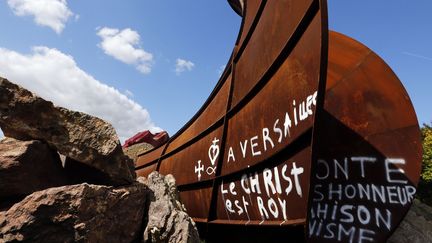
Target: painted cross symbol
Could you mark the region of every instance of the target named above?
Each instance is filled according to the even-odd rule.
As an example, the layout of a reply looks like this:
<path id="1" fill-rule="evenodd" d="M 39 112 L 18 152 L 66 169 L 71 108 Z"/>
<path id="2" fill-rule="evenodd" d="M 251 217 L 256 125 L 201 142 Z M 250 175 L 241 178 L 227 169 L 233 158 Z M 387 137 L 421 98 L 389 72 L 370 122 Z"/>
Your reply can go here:
<path id="1" fill-rule="evenodd" d="M 198 180 L 200 180 L 201 176 L 201 172 L 204 171 L 204 165 L 201 165 L 201 160 L 198 160 L 198 164 L 199 165 L 195 166 L 195 173 L 198 173 Z"/>

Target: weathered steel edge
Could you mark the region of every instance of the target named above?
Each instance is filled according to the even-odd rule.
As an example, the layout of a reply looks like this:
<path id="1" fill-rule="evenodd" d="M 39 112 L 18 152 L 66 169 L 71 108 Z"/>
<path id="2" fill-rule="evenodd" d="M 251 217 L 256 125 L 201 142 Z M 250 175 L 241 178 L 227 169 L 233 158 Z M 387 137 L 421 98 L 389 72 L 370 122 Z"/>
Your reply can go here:
<path id="1" fill-rule="evenodd" d="M 330 31 L 342 36 L 351 42 L 356 43 L 362 46 L 365 49 L 369 52 L 356 64 L 356 69 L 353 69 L 351 72 L 347 73 L 339 79 L 336 80 L 336 84 L 325 92 L 329 92 L 336 88 L 337 86 L 342 84 L 342 82 L 348 79 L 349 80 L 352 74 L 358 69 L 362 67 L 366 63 L 368 59 L 372 58 L 376 58 L 385 65 L 386 72 L 392 73 L 390 74 L 395 77 L 398 82 L 397 87 L 403 92 L 406 99 L 405 102 L 407 102 L 413 111 L 412 115 L 413 115 L 416 121 L 415 123 L 410 125 L 387 129 L 382 131 L 369 134 L 363 138 L 366 139 L 378 135 L 396 131 L 401 131 L 407 129 L 414 128 L 419 129 L 419 125 L 417 115 L 414 108 L 412 101 L 409 97 L 407 90 L 401 82 L 399 78 L 389 64 L 384 61 L 379 55 L 367 46 L 361 42 L 351 37 L 341 33 L 334 31 Z M 400 215 L 402 215 L 395 225 L 400 225 L 400 224 L 406 216 L 408 214 L 408 210 L 400 212 Z M 398 227 L 394 226 L 386 235 L 386 240 L 391 237 Z M 311 178 L 315 172 L 315 167 L 311 167 Z M 418 180 L 416 182 L 409 180 L 416 188 L 418 185 Z M 312 201 L 312 197 L 309 197 L 308 208 Z M 307 231 L 305 231 L 305 239 L 307 239 Z M 323 112 L 325 112 L 325 107 L 323 107 Z M 309 209 L 307 217 L 309 218 Z M 422 155 L 420 153 L 420 161 Z M 421 144 L 420 149 L 421 151 Z"/>
<path id="2" fill-rule="evenodd" d="M 305 224 L 306 218 L 295 219 L 285 222 L 287 224 L 282 224 L 283 221 L 266 222 L 266 223 L 251 221 L 248 223 L 243 220 L 219 220 L 216 216 L 217 196 L 218 186 L 223 177 L 224 179 L 241 176 L 246 171 L 251 171 L 264 166 L 269 166 L 273 158 L 284 152 L 289 152 L 293 155 L 301 149 L 302 140 L 307 139 L 309 140 L 312 136 L 312 129 L 309 129 L 291 144 L 278 151 L 271 157 L 245 170 L 235 172 L 222 176 L 217 173 L 215 178 L 204 181 L 182 185 L 178 187 L 180 191 L 189 190 L 196 187 L 200 187 L 200 185 L 212 183 L 212 195 L 209 212 L 207 219 L 197 219 L 197 224 L 229 224 L 246 225 L 287 226 L 291 226 L 301 224 Z M 313 19 L 319 12 L 321 7 L 326 7 L 326 3 L 323 4 L 321 0 L 315 0 L 311 5 L 297 27 L 295 31 L 271 66 L 266 72 L 260 80 L 237 105 L 227 112 L 226 120 L 240 110 L 267 82 L 279 68 L 294 48 L 307 28 L 311 23 Z M 328 33 L 327 14 L 326 10 L 321 13 L 321 18 L 325 18 L 321 25 L 324 38 L 321 39 L 321 49 L 325 49 L 321 56 L 321 60 L 325 65 L 320 65 L 319 89 L 318 93 L 321 93 L 321 110 L 324 103 L 325 82 L 327 74 Z M 219 157 L 218 167 L 219 169 L 223 159 L 224 150 L 222 150 L 222 156 Z M 224 137 L 226 134 L 224 129 L 223 141 L 225 141 Z M 296 149 L 291 148 L 296 146 L 300 147 Z M 316 111 L 320 108 L 317 106 Z M 235 72 L 235 68 L 232 70 Z"/>
<path id="3" fill-rule="evenodd" d="M 324 111 L 324 105 L 326 88 L 328 61 L 329 38 L 328 15 L 327 0 L 320 0 L 321 18 L 321 38 L 322 44 L 321 48 L 320 75 L 320 81 L 318 86 L 318 90 L 317 105 L 315 111 L 314 119 L 314 123 L 312 129 L 311 161 L 311 170 L 309 180 L 310 182 L 312 177 L 316 172 L 316 166 L 314 166 L 314 161 L 317 161 L 317 154 L 316 152 L 318 144 L 317 141 L 318 131 L 323 128 L 319 121 L 323 115 Z M 308 196 L 308 204 L 307 208 L 309 209 L 312 201 L 312 197 Z M 306 224 L 307 219 L 310 217 L 310 210 L 307 210 L 306 218 L 304 223 Z M 310 195 L 310 183 L 307 186 L 308 195 Z M 307 239 L 307 229 L 304 232 L 304 239 Z"/>
<path id="4" fill-rule="evenodd" d="M 231 117 L 253 98 L 256 93 L 260 90 L 280 67 L 292 51 L 311 23 L 315 16 L 321 12 L 321 59 L 317 104 L 316 111 L 322 111 L 324 106 L 324 97 L 326 85 L 328 54 L 328 28 L 327 5 L 326 0 L 316 0 L 313 1 L 292 35 L 273 63 L 260 80 L 237 105 L 227 112 L 227 119 Z M 178 187 L 180 191 L 187 189 L 190 186 L 196 187 L 202 183 L 208 183 L 208 181 L 213 181 L 212 195 L 208 219 L 204 224 L 245 224 L 245 220 L 220 220 L 216 219 L 217 194 L 217 186 L 223 178 L 224 179 L 241 176 L 246 171 L 251 171 L 264 166 L 269 166 L 273 158 L 285 152 L 289 152 L 293 155 L 302 149 L 302 140 L 313 137 L 313 127 L 301 135 L 297 140 L 281 149 L 269 158 L 245 170 L 235 172 L 221 176 L 217 173 L 215 178 Z M 264 224 L 262 222 L 248 223 L 245 225 L 263 225 L 273 226 L 277 225 L 281 226 L 282 221 L 274 222 L 267 222 Z M 286 227 L 307 222 L 305 218 L 290 220 L 293 224 L 287 223 Z M 224 151 L 223 149 L 219 159 L 218 168 L 221 168 L 221 164 L 224 156 Z M 317 124 L 317 113 L 314 118 L 314 125 Z M 224 143 L 226 134 L 224 129 L 224 134 L 222 140 Z M 309 186 L 306 191 L 309 195 Z M 226 147 L 222 144 L 222 148 Z M 232 70 L 235 72 L 235 68 Z"/>
<path id="5" fill-rule="evenodd" d="M 238 51 L 234 57 L 234 62 L 238 62 L 239 59 L 242 55 L 244 50 L 249 42 L 252 35 L 260 19 L 264 9 L 267 2 L 267 0 L 262 0 L 257 13 L 254 19 L 248 32 L 245 37 L 244 41 L 241 43 L 238 42 L 240 41 L 242 34 L 242 30 L 243 32 L 245 18 L 247 14 L 247 0 L 245 3 L 245 14 L 241 17 L 243 17 L 242 24 L 236 43 L 236 45 L 241 44 Z"/>
<path id="6" fill-rule="evenodd" d="M 219 126 L 223 123 L 225 130 L 227 125 L 226 121 L 235 114 L 254 97 L 254 96 L 270 79 L 290 54 L 312 21 L 319 12 L 321 4 L 319 0 L 313 0 L 292 35 L 278 55 L 273 63 L 259 80 L 243 98 L 233 107 L 228 110 L 230 106 L 230 100 L 227 105 L 227 110 L 226 115 L 195 137 L 191 139 L 184 145 L 169 153 L 164 154 L 169 142 L 165 146 L 162 156 L 157 160 L 159 166 L 162 159 L 172 155 L 193 143 L 213 130 L 209 128 L 216 128 L 215 123 Z M 218 177 L 203 181 L 179 186 L 180 191 L 212 186 L 212 195 L 208 218 L 205 220 L 197 220 L 198 222 L 219 224 L 217 223 L 227 223 L 227 222 L 216 219 L 217 191 L 217 186 L 221 179 L 219 171 Z M 292 148 L 297 146 L 305 140 L 311 141 L 312 133 L 311 128 L 300 137 L 292 144 L 286 146 L 278 151 L 270 158 L 259 163 L 251 168 L 256 170 L 258 167 L 265 166 L 276 156 L 289 151 L 294 154 L 300 150 Z M 228 76 L 228 72 L 224 72 L 225 76 L 221 79 L 201 110 L 201 112 L 197 113 L 192 120 L 173 137 L 169 140 L 171 141 L 183 131 L 196 119 L 212 100 Z M 231 66 L 225 70 L 235 72 L 235 61 L 236 54 L 235 49 L 230 59 Z M 237 171 L 223 176 L 224 179 L 238 176 L 245 171 Z M 321 40 L 321 48 L 328 48 L 327 40 Z M 320 69 L 320 78 L 326 77 L 326 70 Z M 324 33 L 327 33 L 327 21 L 324 21 L 325 25 L 321 24 L 321 28 L 325 29 Z M 243 224 L 239 221 L 231 220 L 229 224 Z M 305 218 L 293 219 L 297 222 L 305 222 Z M 327 56 L 321 57 L 321 61 L 327 61 Z M 229 99 L 232 97 L 232 87 L 231 85 Z M 256 26 L 250 26 L 250 31 L 254 30 Z M 242 44 L 247 45 L 247 39 Z M 221 141 L 226 141 L 225 136 Z M 155 161 L 146 165 L 154 164 Z M 223 135 L 226 136 L 226 129 Z M 235 82 L 232 78 L 230 82 Z M 223 154 L 219 158 L 224 158 Z M 275 224 L 270 222 L 271 226 Z M 255 25 L 259 22 L 256 20 Z M 325 20 L 327 16 L 323 16 Z M 321 75 L 324 71 L 325 75 Z M 321 85 L 325 88 L 325 84 Z M 222 163 L 221 159 L 218 163 Z"/>
<path id="7" fill-rule="evenodd" d="M 244 3 L 243 0 L 227 0 L 229 4 L 232 8 L 238 15 L 242 17 L 243 15 L 244 6 L 243 8 Z"/>
<path id="8" fill-rule="evenodd" d="M 231 72 L 232 67 L 231 65 L 234 57 L 236 53 L 236 49 L 241 37 L 243 31 L 245 19 L 245 13 L 242 15 L 238 13 L 242 18 L 241 24 L 233 50 L 230 57 L 220 78 L 214 89 L 212 91 L 207 99 L 202 106 L 188 122 L 179 130 L 172 136 L 170 138 L 164 145 L 168 145 L 170 141 L 174 140 L 176 138 L 186 130 L 202 113 L 207 107 L 213 99 L 220 89 L 225 82 Z M 260 7 L 261 11 L 256 15 L 252 25 L 248 33 L 249 38 L 245 39 L 244 43 L 248 42 L 254 30 L 264 7 L 266 0 L 263 1 Z M 151 152 L 156 149 L 160 147 L 160 146 L 138 155 L 141 156 Z M 214 124 L 207 128 L 206 130 L 215 125 Z M 232 6 L 230 1 L 228 1 L 230 4 Z"/>
<path id="9" fill-rule="evenodd" d="M 304 15 L 291 37 L 287 42 L 276 59 L 256 84 L 252 88 L 236 105 L 226 112 L 225 116 L 221 117 L 206 129 L 194 137 L 190 139 L 185 143 L 172 151 L 165 153 L 166 150 L 170 142 L 178 136 L 194 122 L 205 109 L 225 81 L 227 77 L 223 77 L 219 82 L 217 86 L 210 96 L 206 103 L 196 115 L 174 136 L 165 144 L 164 150 L 159 158 L 136 168 L 137 169 L 142 169 L 157 162 L 158 164 L 157 170 L 159 169 L 160 161 L 171 156 L 189 146 L 208 134 L 223 123 L 226 117 L 230 118 L 249 102 L 259 90 L 263 87 L 282 64 L 283 62 L 289 55 L 315 16 L 318 12 L 320 7 L 319 0 L 314 0 L 311 4 L 307 11 Z M 241 55 L 241 53 L 235 53 L 236 48 L 235 47 L 230 59 L 230 62 L 234 63 L 237 56 Z M 246 37 L 242 45 L 247 45 L 249 38 Z M 251 32 L 257 27 L 253 25 L 250 29 Z M 233 70 L 233 66 L 229 65 L 229 71 Z M 258 21 L 254 21 L 254 25 L 258 24 Z M 250 31 L 248 35 L 253 35 Z M 232 78 L 231 85 L 233 82 L 234 78 Z M 257 13 L 257 17 L 261 16 Z M 284 147 L 280 150 L 286 149 Z M 264 5 L 260 6 L 264 8 Z M 146 155 L 143 154 L 139 156 Z"/>
<path id="10" fill-rule="evenodd" d="M 227 63 L 226 67 L 221 76 L 221 77 L 213 90 L 203 105 L 191 119 L 164 144 L 138 155 L 138 156 L 142 156 L 153 151 L 162 146 L 166 145 L 166 146 L 180 135 L 188 128 L 192 125 L 195 120 L 199 117 L 208 106 L 220 89 L 225 82 L 232 70 L 232 65 L 234 58 L 238 59 L 242 55 L 236 51 L 239 42 L 243 31 L 245 18 L 243 16 L 242 20 L 241 25 L 237 39 L 229 60 Z M 244 49 L 248 43 L 257 25 L 264 8 L 267 0 L 263 0 L 251 26 L 240 48 L 240 49 Z M 187 143 L 187 147 L 188 146 L 201 138 L 206 135 L 215 128 L 216 124 L 221 122 L 224 118 L 222 117 L 217 120 L 211 125 L 196 136 L 191 138 Z M 180 146 L 174 150 L 170 152 L 170 155 L 174 154 L 179 151 L 186 147 L 185 144 Z M 136 168 L 138 169 L 142 168 L 146 166 L 141 166 Z M 153 161 L 146 165 L 156 162 Z M 166 155 L 163 152 L 162 155 Z M 245 12 L 244 16 L 247 14 Z M 247 8 L 244 9 L 247 11 Z M 247 5 L 247 1 L 245 4 Z"/>

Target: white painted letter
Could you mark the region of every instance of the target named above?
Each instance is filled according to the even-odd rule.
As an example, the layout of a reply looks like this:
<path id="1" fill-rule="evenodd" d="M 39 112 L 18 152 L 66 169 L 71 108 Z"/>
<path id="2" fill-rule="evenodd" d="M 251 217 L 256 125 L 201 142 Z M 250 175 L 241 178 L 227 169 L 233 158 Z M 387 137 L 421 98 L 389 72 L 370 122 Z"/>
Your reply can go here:
<path id="1" fill-rule="evenodd" d="M 278 142 L 281 143 L 282 141 L 282 135 L 283 137 L 282 129 L 278 127 L 279 119 L 277 119 L 274 124 L 273 129 L 274 132 L 279 134 Z"/>
<path id="2" fill-rule="evenodd" d="M 257 202 L 259 211 L 263 219 L 265 215 L 266 220 L 267 219 L 269 218 L 267 210 L 265 209 L 263 201 L 261 197 L 259 196 L 257 196 Z"/>
<path id="3" fill-rule="evenodd" d="M 328 178 L 329 174 L 329 170 L 330 170 L 328 165 L 326 161 L 322 159 L 318 159 L 317 162 L 317 168 L 319 164 L 323 164 L 326 170 L 326 171 L 323 176 L 318 175 L 318 173 L 320 170 L 318 167 L 317 170 L 316 178 L 320 180 L 324 180 Z"/>
<path id="4" fill-rule="evenodd" d="M 267 143 L 268 141 L 273 149 L 274 145 L 274 144 L 272 140 L 269 136 L 269 129 L 267 128 L 263 128 L 262 132 L 263 138 L 263 140 L 264 150 L 267 151 Z"/>
<path id="5" fill-rule="evenodd" d="M 282 176 L 288 183 L 288 185 L 285 190 L 287 196 L 291 191 L 292 189 L 292 181 L 290 177 L 286 175 L 287 165 L 285 164 L 282 168 Z"/>
<path id="6" fill-rule="evenodd" d="M 335 159 L 334 160 L 334 169 L 335 179 L 338 179 L 338 169 L 336 168 L 339 168 L 341 172 L 345 175 L 345 179 L 349 180 L 348 179 L 348 163 L 347 158 L 344 158 L 344 166 L 342 167 L 340 163 Z"/>
<path id="7" fill-rule="evenodd" d="M 399 168 L 397 169 L 391 169 L 389 166 L 389 164 L 398 164 L 405 165 L 405 160 L 403 159 L 397 159 L 389 158 L 385 160 L 386 176 L 388 182 L 391 183 L 395 183 L 406 184 L 409 182 L 406 180 L 394 180 L 390 178 L 390 173 L 396 173 L 405 174 L 405 172 L 404 170 Z"/>
<path id="8" fill-rule="evenodd" d="M 243 189 L 246 192 L 244 193 L 250 194 L 250 189 L 245 185 L 247 184 L 248 186 L 248 182 L 247 175 L 245 174 L 243 174 L 241 180 L 241 185 Z"/>
<path id="9" fill-rule="evenodd" d="M 235 186 L 235 183 L 233 182 L 231 182 L 229 187 L 230 189 L 230 193 L 233 195 L 237 195 L 236 191 L 234 190 Z"/>
<path id="10" fill-rule="evenodd" d="M 250 144 L 253 157 L 254 156 L 256 156 L 261 155 L 261 151 L 257 150 L 259 151 L 255 151 L 255 149 L 254 148 L 258 146 L 258 143 L 254 142 L 254 141 L 258 139 L 258 136 L 255 136 L 250 139 Z"/>
<path id="11" fill-rule="evenodd" d="M 263 172 L 263 176 L 265 188 L 267 194 L 270 198 L 269 186 L 271 189 L 273 195 L 274 193 L 275 195 L 276 191 L 275 187 L 272 181 L 272 171 L 270 169 L 266 168 L 265 168 Z"/>
<path id="12" fill-rule="evenodd" d="M 354 162 L 360 162 L 361 170 L 361 174 L 362 178 L 365 178 L 365 175 L 364 162 L 369 162 L 373 163 L 376 162 L 376 158 L 368 157 L 351 157 L 351 160 Z"/>
<path id="13" fill-rule="evenodd" d="M 299 180 L 299 175 L 303 173 L 304 171 L 303 167 L 301 167 L 297 168 L 295 162 L 293 162 L 293 167 L 291 171 L 291 175 L 294 175 L 295 186 L 297 194 L 301 197 L 302 197 L 302 191 L 301 186 Z"/>
<path id="14" fill-rule="evenodd" d="M 240 142 L 240 145 L 243 157 L 244 158 L 246 157 L 246 153 L 248 140 L 244 140 L 244 143 Z"/>
<path id="15" fill-rule="evenodd" d="M 228 157 L 227 161 L 229 164 L 231 157 L 234 163 L 235 162 L 235 158 L 234 154 L 233 149 L 234 148 L 230 147 L 228 153 Z"/>
<path id="16" fill-rule="evenodd" d="M 257 173 L 255 173 L 255 174 L 252 178 L 252 175 L 250 175 L 249 179 L 252 192 L 256 193 L 261 194 L 261 192 L 259 182 L 259 177 Z"/>

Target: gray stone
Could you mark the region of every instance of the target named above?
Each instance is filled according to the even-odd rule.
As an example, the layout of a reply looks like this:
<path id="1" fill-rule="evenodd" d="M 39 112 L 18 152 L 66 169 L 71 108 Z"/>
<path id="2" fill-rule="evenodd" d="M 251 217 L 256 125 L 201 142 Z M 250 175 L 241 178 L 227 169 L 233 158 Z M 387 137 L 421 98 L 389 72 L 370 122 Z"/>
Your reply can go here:
<path id="1" fill-rule="evenodd" d="M 187 214 L 184 205 L 179 200 L 179 196 L 175 184 L 175 178 L 171 175 L 163 176 L 156 172 L 152 172 L 147 179 L 141 177 L 137 179 L 148 186 L 152 193 L 148 201 L 150 202 L 148 212 L 147 224 L 144 233 L 143 242 L 186 242 L 190 243 L 195 242 L 201 242 L 194 222 Z"/>
<path id="2" fill-rule="evenodd" d="M 101 171 L 107 175 L 110 180 L 107 184 L 120 185 L 131 183 L 135 180 L 135 176 L 133 161 L 124 155 L 117 135 L 113 127 L 108 123 L 98 118 L 79 112 L 71 111 L 64 108 L 54 106 L 51 102 L 45 100 L 5 79 L 0 78 L 0 126 L 3 131 L 5 136 L 23 140 L 43 140 L 62 154 L 77 161 L 88 165 Z"/>
<path id="3" fill-rule="evenodd" d="M 388 241 L 388 243 L 421 243 L 432 242 L 432 208 L 422 203 L 418 200 L 414 200 L 414 202 L 404 219 L 393 234 Z"/>
<path id="4" fill-rule="evenodd" d="M 28 195 L 36 191 L 58 186 L 66 185 L 67 181 L 57 152 L 53 150 L 46 144 L 40 141 L 35 140 L 27 141 L 22 141 L 11 138 L 4 138 L 0 140 L 0 201 L 4 200 L 18 198 Z"/>
<path id="5" fill-rule="evenodd" d="M 0 242 L 22 241 L 27 242 L 128 242 L 139 240 L 142 236 L 142 222 L 146 197 L 148 190 L 146 186 L 140 183 L 135 183 L 131 185 L 117 188 L 104 186 L 90 185 L 85 183 L 83 184 L 59 187 L 33 193 L 22 201 L 14 205 L 7 211 L 0 214 Z"/>

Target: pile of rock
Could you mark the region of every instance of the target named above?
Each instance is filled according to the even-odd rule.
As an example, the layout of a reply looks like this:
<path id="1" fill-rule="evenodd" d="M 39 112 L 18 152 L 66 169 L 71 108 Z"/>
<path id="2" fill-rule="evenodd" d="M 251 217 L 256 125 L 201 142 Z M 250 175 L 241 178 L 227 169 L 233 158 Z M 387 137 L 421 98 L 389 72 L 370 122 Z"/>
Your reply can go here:
<path id="1" fill-rule="evenodd" d="M 118 138 L 112 126 L 100 119 L 80 112 L 75 112 L 59 107 L 0 77 L 0 126 L 6 137 L 0 141 L 0 242 L 19 241 L 44 242 L 72 242 L 76 241 L 93 242 L 141 242 L 198 242 L 199 238 L 195 225 L 178 199 L 174 178 L 153 173 L 147 179 L 141 178 L 136 179 L 133 161 L 124 154 Z M 59 154 L 66 159 L 61 160 Z"/>
<path id="2" fill-rule="evenodd" d="M 150 144 L 143 142 L 142 143 L 138 143 L 125 148 L 124 146 L 123 149 L 123 150 L 125 154 L 135 162 L 137 161 L 139 155 L 140 155 L 148 151 L 153 149 L 155 147 Z"/>

